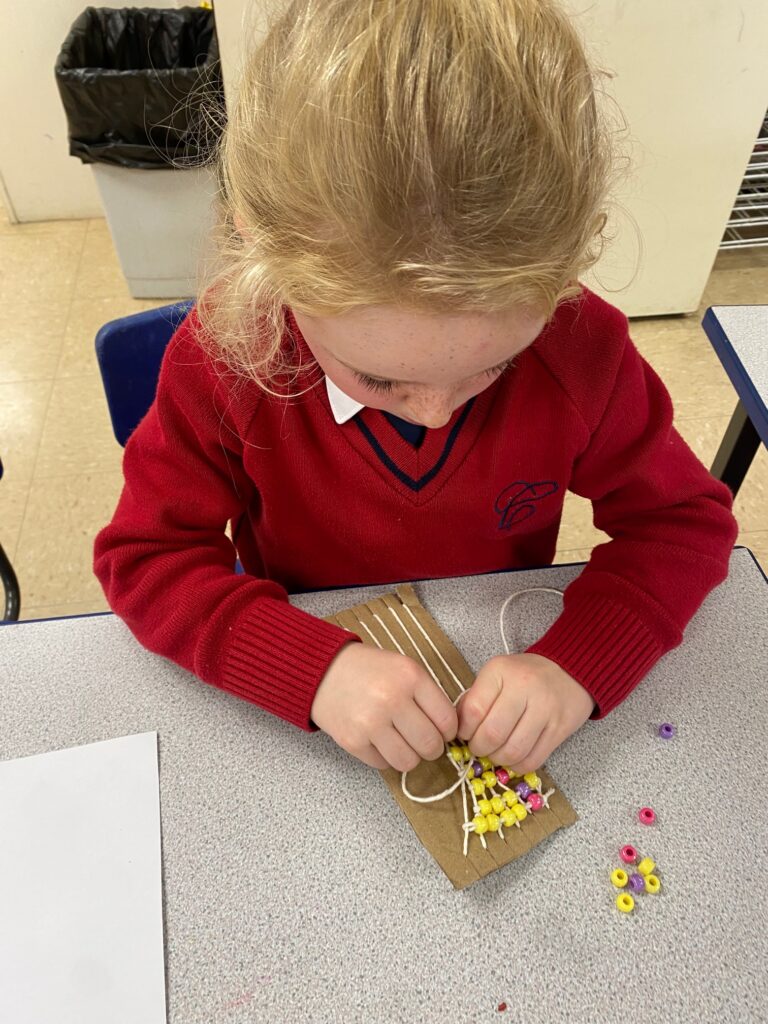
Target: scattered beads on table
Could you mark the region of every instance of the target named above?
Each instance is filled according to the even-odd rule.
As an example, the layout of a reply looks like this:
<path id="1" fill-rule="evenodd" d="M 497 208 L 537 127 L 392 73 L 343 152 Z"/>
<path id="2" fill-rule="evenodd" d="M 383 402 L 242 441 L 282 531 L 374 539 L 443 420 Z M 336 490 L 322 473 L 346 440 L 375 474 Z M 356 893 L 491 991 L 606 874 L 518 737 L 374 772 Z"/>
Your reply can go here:
<path id="1" fill-rule="evenodd" d="M 661 884 L 657 876 L 650 874 L 645 877 L 645 891 L 651 894 L 657 893 L 661 887 Z"/>
<path id="2" fill-rule="evenodd" d="M 629 878 L 629 887 L 635 892 L 643 892 L 645 889 L 645 881 L 644 876 L 638 873 L 633 873 Z"/>
<path id="3" fill-rule="evenodd" d="M 659 727 L 658 731 L 660 738 L 668 740 L 674 737 L 676 732 L 674 725 L 667 723 L 662 723 Z"/>
<path id="4" fill-rule="evenodd" d="M 644 807 L 639 810 L 638 816 L 640 823 L 644 825 L 651 825 L 655 823 L 656 817 L 655 813 L 651 807 Z"/>
<path id="5" fill-rule="evenodd" d="M 632 896 L 627 893 L 621 893 L 616 899 L 616 905 L 619 911 L 626 913 L 630 913 L 634 907 L 634 900 Z"/>
<path id="6" fill-rule="evenodd" d="M 655 863 L 651 858 L 645 857 L 638 863 L 638 870 L 642 875 L 646 876 L 652 873 L 656 867 Z"/>
<path id="7" fill-rule="evenodd" d="M 634 847 L 628 844 L 622 847 L 619 852 L 621 860 L 626 864 L 630 864 L 635 862 L 638 856 L 637 851 Z"/>
<path id="8" fill-rule="evenodd" d="M 611 881 L 614 886 L 618 888 L 624 888 L 628 882 L 628 874 L 622 869 L 617 867 L 611 874 Z"/>

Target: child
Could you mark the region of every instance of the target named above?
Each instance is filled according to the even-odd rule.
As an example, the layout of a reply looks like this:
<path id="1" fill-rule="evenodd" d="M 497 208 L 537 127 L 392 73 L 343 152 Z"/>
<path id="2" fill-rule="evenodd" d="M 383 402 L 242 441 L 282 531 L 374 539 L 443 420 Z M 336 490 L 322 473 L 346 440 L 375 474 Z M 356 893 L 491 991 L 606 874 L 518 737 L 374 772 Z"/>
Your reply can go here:
<path id="1" fill-rule="evenodd" d="M 167 351 L 154 404 L 125 449 L 125 487 L 113 520 L 96 538 L 95 569 L 113 607 L 147 647 L 174 660 L 205 680 L 307 729 L 317 726 L 367 764 L 404 770 L 440 755 L 446 741 L 461 735 L 475 752 L 523 771 L 534 769 L 590 716 L 605 716 L 682 637 L 683 629 L 708 592 L 725 577 L 735 532 L 728 491 L 705 471 L 672 427 L 669 395 L 629 340 L 626 318 L 576 281 L 599 254 L 611 160 L 608 134 L 597 112 L 592 75 L 574 30 L 552 0 L 295 0 L 245 69 L 220 152 L 223 213 L 218 265 Z M 364 647 L 350 634 L 290 606 L 286 591 L 488 572 L 551 563 L 567 488 L 592 500 L 596 525 L 610 535 L 566 593 L 561 617 L 528 652 L 489 661 L 457 710 L 421 668 L 403 656 Z M 233 573 L 237 552 L 245 575 Z"/>

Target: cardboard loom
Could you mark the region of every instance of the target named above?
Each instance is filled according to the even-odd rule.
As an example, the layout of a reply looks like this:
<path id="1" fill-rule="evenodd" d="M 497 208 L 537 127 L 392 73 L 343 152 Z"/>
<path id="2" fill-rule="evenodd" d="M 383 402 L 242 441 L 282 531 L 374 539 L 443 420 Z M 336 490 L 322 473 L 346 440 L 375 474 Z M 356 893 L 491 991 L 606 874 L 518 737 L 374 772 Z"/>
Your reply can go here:
<path id="1" fill-rule="evenodd" d="M 427 804 L 416 803 L 402 793 L 400 772 L 390 769 L 382 772 L 385 781 L 420 840 L 455 887 L 462 889 L 527 852 L 556 830 L 574 824 L 578 816 L 558 788 L 549 799 L 549 808 L 528 815 L 519 827 L 504 829 L 504 840 L 496 834 L 486 834 L 487 849 L 483 849 L 478 837 L 470 833 L 468 855 L 463 854 L 463 813 L 461 787 L 440 801 Z M 451 699 L 458 697 L 458 689 L 438 657 L 403 606 L 411 611 L 455 674 L 467 689 L 472 685 L 474 674 L 456 647 L 451 643 L 419 600 L 412 586 L 404 584 L 391 593 L 331 616 L 327 620 L 357 634 L 364 643 L 397 652 L 387 629 L 405 654 L 420 662 L 423 655 Z M 440 792 L 455 782 L 458 776 L 446 756 L 434 762 L 424 762 L 408 776 L 408 787 L 415 796 Z M 547 772 L 540 769 L 543 790 L 554 788 L 554 783 Z"/>

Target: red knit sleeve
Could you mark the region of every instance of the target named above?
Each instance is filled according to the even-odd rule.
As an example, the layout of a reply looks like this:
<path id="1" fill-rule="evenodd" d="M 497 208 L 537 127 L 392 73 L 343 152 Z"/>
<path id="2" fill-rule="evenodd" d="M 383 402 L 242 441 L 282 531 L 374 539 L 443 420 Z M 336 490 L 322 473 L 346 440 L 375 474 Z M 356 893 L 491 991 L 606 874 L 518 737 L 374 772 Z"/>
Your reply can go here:
<path id="1" fill-rule="evenodd" d="M 124 488 L 113 519 L 96 537 L 94 568 L 111 605 L 143 645 L 195 673 L 199 678 L 256 704 L 305 729 L 311 728 L 310 711 L 315 692 L 330 662 L 343 645 L 357 638 L 349 633 L 290 606 L 283 588 L 272 582 L 234 573 L 236 553 L 225 531 L 228 522 L 239 518 L 254 497 L 254 485 L 244 470 L 238 424 L 227 424 L 221 377 L 194 340 L 194 313 L 181 327 L 167 348 L 154 404 L 129 441 L 124 456 Z"/>
<path id="2" fill-rule="evenodd" d="M 595 525 L 612 537 L 611 541 L 596 547 L 582 575 L 566 589 L 563 613 L 547 634 L 529 649 L 556 662 L 590 692 L 596 703 L 596 717 L 602 717 L 623 700 L 663 654 L 680 643 L 685 627 L 711 589 L 725 578 L 737 529 L 729 490 L 709 474 L 672 426 L 672 404 L 662 382 L 633 346 L 625 326 L 613 386 L 601 417 L 575 467 L 570 489 L 592 501 Z"/>

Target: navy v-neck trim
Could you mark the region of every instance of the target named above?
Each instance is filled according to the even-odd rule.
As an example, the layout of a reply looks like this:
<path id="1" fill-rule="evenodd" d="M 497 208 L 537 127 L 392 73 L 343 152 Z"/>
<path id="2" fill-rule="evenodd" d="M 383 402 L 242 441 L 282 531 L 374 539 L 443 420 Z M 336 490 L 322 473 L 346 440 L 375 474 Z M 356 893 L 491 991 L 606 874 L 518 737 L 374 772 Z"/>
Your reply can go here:
<path id="1" fill-rule="evenodd" d="M 472 398 L 466 404 L 459 417 L 449 433 L 442 451 L 432 468 L 416 480 L 404 472 L 392 459 L 384 449 L 379 440 L 359 415 L 353 421 L 383 466 L 407 487 L 417 493 L 429 484 L 439 473 L 449 456 L 462 428 L 468 417 L 476 399 Z"/>

